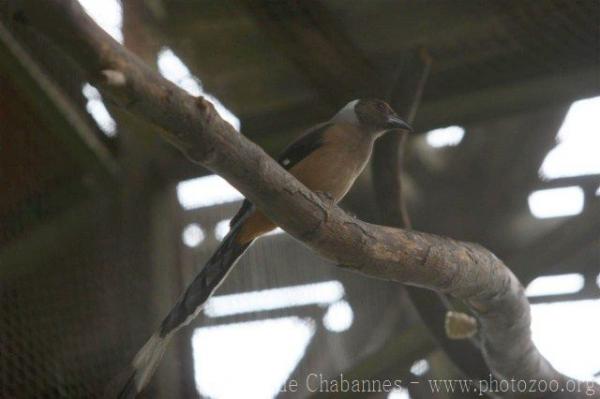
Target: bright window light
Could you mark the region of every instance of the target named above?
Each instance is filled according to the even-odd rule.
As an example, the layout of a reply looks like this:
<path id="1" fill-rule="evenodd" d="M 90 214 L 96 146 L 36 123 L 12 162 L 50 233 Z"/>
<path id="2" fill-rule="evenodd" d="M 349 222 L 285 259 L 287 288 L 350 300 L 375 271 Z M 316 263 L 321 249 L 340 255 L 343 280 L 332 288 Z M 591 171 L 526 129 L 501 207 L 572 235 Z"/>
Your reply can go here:
<path id="1" fill-rule="evenodd" d="M 167 79 L 174 83 L 194 96 L 203 96 L 213 104 L 221 117 L 232 125 L 238 132 L 240 128 L 240 120 L 216 98 L 210 94 L 204 92 L 200 82 L 195 76 L 193 76 L 187 67 L 175 54 L 170 48 L 166 47 L 159 52 L 157 62 L 160 73 Z"/>
<path id="2" fill-rule="evenodd" d="M 548 153 L 543 162 L 540 171 L 542 178 L 549 179 L 581 175 L 600 174 L 600 157 L 598 153 L 600 146 L 600 96 L 573 102 L 557 135 L 558 145 Z"/>
<path id="3" fill-rule="evenodd" d="M 222 241 L 229 232 L 230 230 L 230 220 L 232 219 L 227 219 L 220 221 L 216 224 L 214 232 L 215 232 L 215 236 L 217 240 Z"/>
<path id="4" fill-rule="evenodd" d="M 211 175 L 183 181 L 178 183 L 177 188 L 177 196 L 179 201 L 183 208 L 187 210 L 211 206 L 243 200 L 243 196 L 232 186 L 225 180 L 217 175 Z"/>
<path id="5" fill-rule="evenodd" d="M 600 185 L 596 191 L 595 195 L 598 196 L 600 196 Z"/>
<path id="6" fill-rule="evenodd" d="M 569 294 L 578 292 L 583 288 L 585 280 L 581 274 L 575 273 L 569 273 L 571 274 L 566 274 L 550 276 L 543 276 L 535 278 L 526 288 L 526 295 L 530 297 L 552 295 L 558 295 Z"/>
<path id="7" fill-rule="evenodd" d="M 594 374 L 600 370 L 600 346 L 598 340 L 600 329 L 600 300 L 583 300 L 531 305 L 532 319 L 532 339 L 540 351 L 552 364 L 556 369 L 570 377 L 588 381 L 594 379 Z"/>
<path id="8" fill-rule="evenodd" d="M 323 282 L 249 292 L 217 296 L 213 296 L 207 303 L 204 309 L 205 314 L 211 317 L 220 317 L 246 313 L 310 305 L 328 305 L 340 301 L 344 296 L 344 288 L 341 282 L 336 281 Z"/>
<path id="9" fill-rule="evenodd" d="M 410 395 L 409 394 L 408 389 L 404 388 L 405 387 L 401 387 L 399 388 L 395 388 L 388 394 L 387 399 L 410 399 Z"/>
<path id="10" fill-rule="evenodd" d="M 193 223 L 186 226 L 183 231 L 182 235 L 182 239 L 185 245 L 189 247 L 196 247 L 202 243 L 205 239 L 205 235 L 201 227 L 197 223 Z"/>
<path id="11" fill-rule="evenodd" d="M 410 371 L 411 373 L 417 376 L 421 376 L 428 372 L 430 368 L 428 361 L 425 359 L 421 359 L 416 361 L 411 365 Z"/>
<path id="12" fill-rule="evenodd" d="M 326 329 L 333 332 L 342 332 L 348 330 L 353 323 L 354 315 L 352 308 L 348 302 L 344 300 L 337 301 L 329 306 L 323 318 L 323 324 Z"/>
<path id="13" fill-rule="evenodd" d="M 465 132 L 463 127 L 458 126 L 450 126 L 448 127 L 432 130 L 426 133 L 426 140 L 429 145 L 436 148 L 451 146 L 456 146 L 462 141 Z"/>
<path id="14" fill-rule="evenodd" d="M 599 288 L 600 286 L 600 273 L 597 277 L 596 282 Z"/>
<path id="15" fill-rule="evenodd" d="M 185 64 L 175 55 L 171 49 L 167 48 L 162 48 L 158 55 L 157 63 L 161 74 L 167 79 L 178 85 L 192 95 L 199 96 L 203 93 L 199 81 L 191 73 Z"/>
<path id="16" fill-rule="evenodd" d="M 281 388 L 302 358 L 315 332 L 315 323 L 310 319 L 302 319 L 298 317 L 278 318 L 195 329 L 192 339 L 195 381 L 198 392 L 207 397 L 218 399 L 259 398 L 274 398 L 279 392 Z"/>
<path id="17" fill-rule="evenodd" d="M 104 104 L 101 95 L 97 89 L 88 83 L 85 83 L 82 88 L 82 93 L 87 100 L 86 109 L 94 119 L 101 131 L 110 137 L 115 137 L 117 130 L 115 121 L 111 116 Z"/>
<path id="18" fill-rule="evenodd" d="M 122 24 L 122 9 L 120 1 L 116 0 L 79 0 L 79 2 L 87 13 L 96 23 L 116 40 L 120 43 L 123 43 Z"/>
<path id="19" fill-rule="evenodd" d="M 534 191 L 529 195 L 528 202 L 530 211 L 537 219 L 576 215 L 582 212 L 584 205 L 584 192 L 580 187 L 576 186 L 567 187 Z"/>

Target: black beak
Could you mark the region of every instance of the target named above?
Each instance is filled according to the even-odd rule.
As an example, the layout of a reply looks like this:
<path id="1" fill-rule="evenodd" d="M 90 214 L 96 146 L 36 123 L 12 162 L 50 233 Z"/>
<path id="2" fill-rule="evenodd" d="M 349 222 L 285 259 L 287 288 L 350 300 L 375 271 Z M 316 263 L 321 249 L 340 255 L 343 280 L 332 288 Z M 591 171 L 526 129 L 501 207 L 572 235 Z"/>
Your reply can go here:
<path id="1" fill-rule="evenodd" d="M 387 124 L 387 128 L 392 129 L 399 129 L 406 130 L 410 132 L 414 131 L 413 130 L 411 126 L 396 115 L 392 115 L 388 117 Z"/>

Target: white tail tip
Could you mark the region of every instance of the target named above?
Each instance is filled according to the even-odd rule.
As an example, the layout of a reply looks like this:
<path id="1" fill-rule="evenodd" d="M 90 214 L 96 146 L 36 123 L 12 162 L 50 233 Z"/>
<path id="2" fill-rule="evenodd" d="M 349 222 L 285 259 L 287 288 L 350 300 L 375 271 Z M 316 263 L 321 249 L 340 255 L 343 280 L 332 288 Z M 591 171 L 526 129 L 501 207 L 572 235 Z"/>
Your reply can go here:
<path id="1" fill-rule="evenodd" d="M 132 363 L 132 365 L 135 371 L 135 386 L 138 393 L 147 385 L 159 364 L 167 347 L 171 334 L 161 338 L 158 333 L 154 333 L 136 355 Z"/>

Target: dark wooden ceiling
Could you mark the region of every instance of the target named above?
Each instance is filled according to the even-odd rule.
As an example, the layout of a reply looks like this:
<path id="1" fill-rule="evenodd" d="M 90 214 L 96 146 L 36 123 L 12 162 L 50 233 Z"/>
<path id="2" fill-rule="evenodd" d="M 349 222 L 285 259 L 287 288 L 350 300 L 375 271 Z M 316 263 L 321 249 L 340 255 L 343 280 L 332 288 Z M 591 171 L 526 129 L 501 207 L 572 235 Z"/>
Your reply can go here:
<path id="1" fill-rule="evenodd" d="M 321 1 L 257 1 L 236 2 L 178 1 L 164 2 L 163 14 L 158 19 L 169 43 L 201 79 L 205 88 L 219 98 L 241 118 L 244 133 L 259 140 L 268 136 L 281 135 L 312 123 L 330 113 L 345 102 L 360 96 L 386 97 L 393 84 L 394 74 L 407 52 L 419 47 L 425 47 L 433 58 L 433 67 L 416 124 L 423 129 L 446 124 L 463 123 L 530 109 L 551 103 L 557 104 L 579 97 L 585 97 L 599 92 L 598 57 L 598 19 L 600 4 L 594 1 L 451 1 L 422 2 L 389 0 L 363 1 L 325 0 Z"/>

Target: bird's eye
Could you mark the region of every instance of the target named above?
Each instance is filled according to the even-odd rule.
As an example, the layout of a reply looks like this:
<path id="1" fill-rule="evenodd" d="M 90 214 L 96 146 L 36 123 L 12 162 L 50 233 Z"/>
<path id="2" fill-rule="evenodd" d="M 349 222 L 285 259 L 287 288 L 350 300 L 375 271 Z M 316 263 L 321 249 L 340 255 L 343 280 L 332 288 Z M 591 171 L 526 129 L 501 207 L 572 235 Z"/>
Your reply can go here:
<path id="1" fill-rule="evenodd" d="M 378 102 L 376 105 L 376 109 L 380 112 L 386 112 L 387 110 L 387 108 L 385 104 L 381 102 Z"/>

